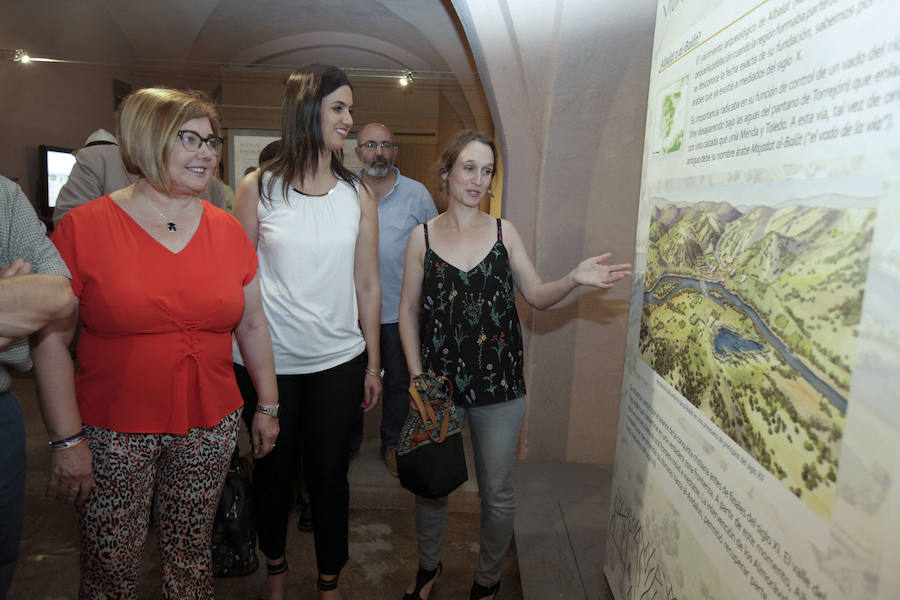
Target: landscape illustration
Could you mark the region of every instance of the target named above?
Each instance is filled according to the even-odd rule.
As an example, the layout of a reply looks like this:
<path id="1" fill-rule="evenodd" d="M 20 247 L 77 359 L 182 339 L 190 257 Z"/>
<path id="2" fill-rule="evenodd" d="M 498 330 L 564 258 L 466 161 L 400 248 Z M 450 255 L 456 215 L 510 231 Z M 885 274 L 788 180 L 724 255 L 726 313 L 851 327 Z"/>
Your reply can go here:
<path id="1" fill-rule="evenodd" d="M 784 201 L 777 205 L 733 206 L 726 202 L 675 203 L 658 197 L 653 201 L 640 332 L 640 355 L 644 361 L 824 520 L 831 517 L 856 344 L 876 215 L 875 207 L 863 207 L 851 197 L 828 195 Z"/>

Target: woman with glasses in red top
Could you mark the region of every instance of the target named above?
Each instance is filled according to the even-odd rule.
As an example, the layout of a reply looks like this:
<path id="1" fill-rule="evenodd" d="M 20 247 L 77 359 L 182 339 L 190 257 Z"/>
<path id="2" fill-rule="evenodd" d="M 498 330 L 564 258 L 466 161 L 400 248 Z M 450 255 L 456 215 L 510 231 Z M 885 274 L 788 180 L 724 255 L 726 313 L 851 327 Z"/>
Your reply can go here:
<path id="1" fill-rule="evenodd" d="M 159 88 L 139 90 L 127 98 L 121 109 L 119 139 L 126 169 L 140 177 L 135 184 L 77 207 L 64 217 L 51 237 L 70 270 L 78 307 L 76 316 L 50 325 L 34 340 L 40 401 L 52 442 L 48 495 L 78 505 L 81 538 L 80 598 L 135 598 L 140 561 L 152 516 L 160 546 L 163 598 L 213 598 L 209 545 L 218 496 L 235 443 L 242 404 L 230 361 L 232 332 L 248 359 L 246 367 L 265 405 L 275 407 L 278 400 L 271 343 L 261 303 L 255 250 L 235 218 L 198 197 L 213 175 L 222 146 L 217 113 L 209 100 L 199 94 Z M 258 413 L 251 424 L 254 453 L 260 457 L 272 450 L 279 430 L 276 416 Z M 77 324 L 81 325 L 76 376 L 68 348 Z"/>

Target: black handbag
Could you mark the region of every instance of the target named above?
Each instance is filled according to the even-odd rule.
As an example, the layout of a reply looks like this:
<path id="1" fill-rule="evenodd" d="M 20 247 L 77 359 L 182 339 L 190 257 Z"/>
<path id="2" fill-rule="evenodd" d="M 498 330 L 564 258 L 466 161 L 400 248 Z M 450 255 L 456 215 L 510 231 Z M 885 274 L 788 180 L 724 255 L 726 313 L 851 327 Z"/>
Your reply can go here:
<path id="1" fill-rule="evenodd" d="M 411 408 L 402 430 L 397 451 L 398 475 L 402 486 L 415 494 L 428 498 L 436 499 L 447 495 L 468 480 L 468 475 L 462 441 L 462 423 L 452 399 L 452 385 L 446 377 L 436 377 L 426 374 L 421 374 L 412 380 L 409 390 L 415 408 Z"/>
<path id="2" fill-rule="evenodd" d="M 259 565 L 259 561 L 256 550 L 256 533 L 251 494 L 251 483 L 249 473 L 236 446 L 228 470 L 214 521 L 211 549 L 212 559 L 212 571 L 214 577 L 234 577 L 248 575 L 256 571 Z"/>

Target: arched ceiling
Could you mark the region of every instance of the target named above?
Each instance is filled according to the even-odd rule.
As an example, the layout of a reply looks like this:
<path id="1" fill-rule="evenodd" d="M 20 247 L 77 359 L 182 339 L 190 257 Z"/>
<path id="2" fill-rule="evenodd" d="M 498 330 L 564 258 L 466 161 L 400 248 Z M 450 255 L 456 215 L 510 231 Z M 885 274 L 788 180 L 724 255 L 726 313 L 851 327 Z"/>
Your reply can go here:
<path id="1" fill-rule="evenodd" d="M 212 65 L 295 66 L 313 61 L 333 64 L 347 68 L 376 69 L 406 69 L 441 72 L 470 73 L 475 70 L 463 35 L 448 0 L 12 0 L 0 6 L 0 38 L 5 49 L 23 48 L 37 56 L 102 62 L 106 60 L 187 66 Z"/>

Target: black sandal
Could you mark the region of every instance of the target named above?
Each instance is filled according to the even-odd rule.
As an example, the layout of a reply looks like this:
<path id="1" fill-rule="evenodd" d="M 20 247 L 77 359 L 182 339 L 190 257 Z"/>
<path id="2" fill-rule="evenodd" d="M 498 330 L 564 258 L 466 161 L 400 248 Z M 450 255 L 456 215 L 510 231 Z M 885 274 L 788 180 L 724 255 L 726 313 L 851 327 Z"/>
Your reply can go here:
<path id="1" fill-rule="evenodd" d="M 283 558 L 281 562 L 277 564 L 272 564 L 266 561 L 266 572 L 268 576 L 275 576 L 287 573 L 289 570 L 286 558 Z M 260 598 L 260 600 L 267 600 L 264 598 Z"/>
<path id="2" fill-rule="evenodd" d="M 317 589 L 321 591 L 330 591 L 334 590 L 338 588 L 338 576 L 335 576 L 334 579 L 328 580 L 323 579 L 321 572 L 317 578 Z"/>
<path id="3" fill-rule="evenodd" d="M 478 600 L 489 597 L 497 593 L 500 587 L 500 582 L 499 579 L 496 583 L 490 586 L 484 586 L 474 581 L 469 596 L 469 600 Z"/>
<path id="4" fill-rule="evenodd" d="M 422 600 L 420 593 L 423 587 L 433 582 L 429 595 L 433 592 L 434 586 L 438 582 L 442 569 L 442 563 L 439 562 L 438 566 L 432 570 L 424 570 L 420 565 L 417 571 L 415 588 L 412 593 L 405 593 L 402 600 Z"/>
<path id="5" fill-rule="evenodd" d="M 286 559 L 284 559 L 279 563 L 274 565 L 266 561 L 266 569 L 267 575 L 280 575 L 285 573 L 289 571 L 288 565 Z"/>

